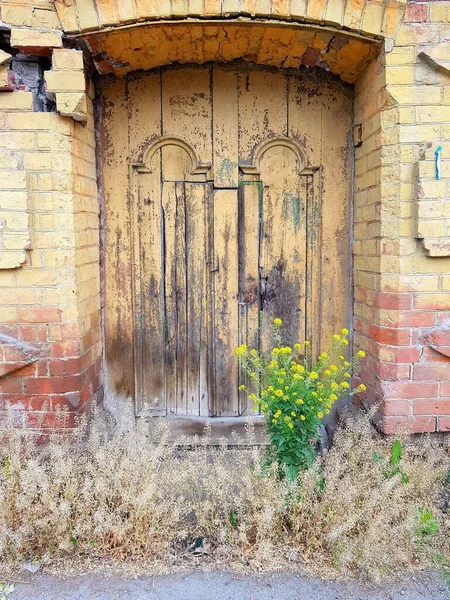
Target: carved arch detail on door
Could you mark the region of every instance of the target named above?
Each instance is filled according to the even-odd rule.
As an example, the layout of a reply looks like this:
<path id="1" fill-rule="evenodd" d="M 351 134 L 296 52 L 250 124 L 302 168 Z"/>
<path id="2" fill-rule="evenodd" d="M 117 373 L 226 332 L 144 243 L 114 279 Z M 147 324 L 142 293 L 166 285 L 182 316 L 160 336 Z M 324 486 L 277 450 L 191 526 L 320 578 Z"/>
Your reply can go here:
<path id="1" fill-rule="evenodd" d="M 260 162 L 266 152 L 271 149 L 277 147 L 283 147 L 292 151 L 295 155 L 299 164 L 299 174 L 304 175 L 313 175 L 320 167 L 314 167 L 309 165 L 309 161 L 305 150 L 296 142 L 290 138 L 282 137 L 274 138 L 265 141 L 255 148 L 252 158 L 252 164 L 248 165 L 240 165 L 240 169 L 243 174 L 246 175 L 260 176 Z"/>
<path id="2" fill-rule="evenodd" d="M 191 164 L 189 171 L 191 175 L 197 175 L 204 176 L 206 181 L 206 176 L 211 167 L 211 163 L 201 163 L 198 159 L 195 150 L 186 142 L 182 139 L 175 136 L 166 135 L 159 137 L 151 142 L 144 151 L 142 161 L 132 163 L 132 168 L 139 173 L 152 173 L 154 169 L 152 167 L 152 160 L 156 152 L 167 146 L 175 146 L 185 151 L 190 158 Z"/>

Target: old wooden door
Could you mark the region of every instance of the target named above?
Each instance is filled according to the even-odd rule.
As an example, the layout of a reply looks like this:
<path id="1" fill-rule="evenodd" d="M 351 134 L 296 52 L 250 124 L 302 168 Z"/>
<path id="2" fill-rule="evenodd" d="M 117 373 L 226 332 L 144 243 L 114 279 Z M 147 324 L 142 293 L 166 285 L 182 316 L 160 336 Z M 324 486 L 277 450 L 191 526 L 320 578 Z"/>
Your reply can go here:
<path id="1" fill-rule="evenodd" d="M 241 379 L 234 351 L 241 342 L 267 351 L 270 343 L 270 326 L 275 316 L 284 319 L 286 344 L 310 338 L 316 348 L 328 342 L 334 330 L 350 324 L 350 162 L 351 94 L 348 88 L 333 79 L 239 65 L 209 66 L 168 68 L 107 83 L 102 90 L 103 187 L 105 196 L 105 328 L 109 382 L 115 392 L 135 398 L 137 414 L 193 416 L 243 416 L 252 412 L 244 393 L 237 391 Z"/>

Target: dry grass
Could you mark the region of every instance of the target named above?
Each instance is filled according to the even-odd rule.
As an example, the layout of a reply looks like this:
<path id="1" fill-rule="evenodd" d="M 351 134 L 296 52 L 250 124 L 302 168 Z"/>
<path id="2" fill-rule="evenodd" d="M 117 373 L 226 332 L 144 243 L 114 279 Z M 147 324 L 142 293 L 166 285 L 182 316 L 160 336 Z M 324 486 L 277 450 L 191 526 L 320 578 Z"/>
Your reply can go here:
<path id="1" fill-rule="evenodd" d="M 332 449 L 297 482 L 290 483 L 265 475 L 262 450 L 252 445 L 251 429 L 245 442 L 247 449 L 229 451 L 225 446 L 216 448 L 198 440 L 188 449 L 169 443 L 169 431 L 163 423 L 150 440 L 146 423 L 119 426 L 112 437 L 99 416 L 88 429 L 83 423 L 70 441 L 54 436 L 47 445 L 36 443 L 36 438 L 4 424 L 0 454 L 0 562 L 13 564 L 25 560 L 57 561 L 64 559 L 133 561 L 164 565 L 165 570 L 175 569 L 193 556 L 203 555 L 206 560 L 240 568 L 265 569 L 290 566 L 301 567 L 320 574 L 332 572 L 378 579 L 402 570 L 430 564 L 433 552 L 449 558 L 449 517 L 438 503 L 449 467 L 449 455 L 443 445 L 427 437 L 403 440 L 401 468 L 409 477 L 409 483 L 403 483 L 399 474 L 388 478 L 382 463 L 373 460 L 374 452 L 389 460 L 393 439 L 382 439 L 372 428 L 366 415 L 341 426 Z M 426 506 L 439 521 L 439 533 L 424 537 L 417 536 L 418 511 Z"/>

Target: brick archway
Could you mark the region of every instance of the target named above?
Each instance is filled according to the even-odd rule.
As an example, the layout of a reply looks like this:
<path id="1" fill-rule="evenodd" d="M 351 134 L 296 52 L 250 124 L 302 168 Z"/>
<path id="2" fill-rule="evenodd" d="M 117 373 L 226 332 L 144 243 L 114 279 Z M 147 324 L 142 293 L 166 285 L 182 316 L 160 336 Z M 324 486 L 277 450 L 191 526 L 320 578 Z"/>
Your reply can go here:
<path id="1" fill-rule="evenodd" d="M 319 0 L 307 2 L 301 0 L 224 0 L 149 0 L 141 2 L 105 0 L 56 0 L 55 5 L 62 27 L 66 33 L 84 33 L 95 30 L 105 30 L 152 21 L 198 19 L 259 19 L 305 23 L 330 26 L 376 37 L 392 37 L 403 16 L 407 0 L 333 0 Z"/>

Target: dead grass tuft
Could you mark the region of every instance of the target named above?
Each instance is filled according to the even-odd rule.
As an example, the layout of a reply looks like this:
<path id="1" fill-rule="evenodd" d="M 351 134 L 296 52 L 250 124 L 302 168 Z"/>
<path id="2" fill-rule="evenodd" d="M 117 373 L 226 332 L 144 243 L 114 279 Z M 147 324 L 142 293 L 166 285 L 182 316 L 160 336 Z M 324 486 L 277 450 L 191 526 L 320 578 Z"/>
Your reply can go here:
<path id="1" fill-rule="evenodd" d="M 388 476 L 385 471 L 392 451 L 392 438 L 383 438 L 374 431 L 366 414 L 345 423 L 336 434 L 332 449 L 294 484 L 267 475 L 262 449 L 254 445 L 250 427 L 244 449 L 229 450 L 224 443 L 221 447 L 208 446 L 208 439 L 191 441 L 190 448 L 169 442 L 170 432 L 163 422 L 150 437 L 146 422 L 119 424 L 113 436 L 98 414 L 89 427 L 83 422 L 69 440 L 53 435 L 48 444 L 39 443 L 37 437 L 13 428 L 13 418 L 2 426 L 0 454 L 0 561 L 11 564 L 25 560 L 53 561 L 66 558 L 77 559 L 158 562 L 174 569 L 188 557 L 203 556 L 243 568 L 269 569 L 297 565 L 323 575 L 330 572 L 379 579 L 405 569 L 431 564 L 433 553 L 449 559 L 449 516 L 439 501 L 450 465 L 449 456 L 443 445 L 429 437 L 402 438 L 401 470 L 410 480 L 405 484 L 399 474 Z M 423 507 L 431 511 L 440 524 L 437 534 L 418 535 L 418 514 Z"/>

